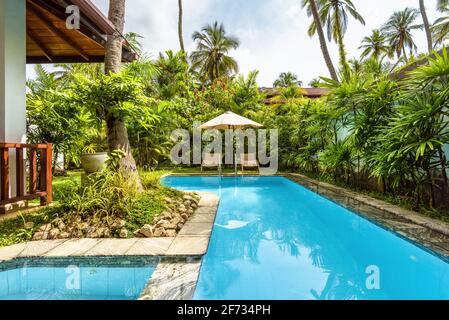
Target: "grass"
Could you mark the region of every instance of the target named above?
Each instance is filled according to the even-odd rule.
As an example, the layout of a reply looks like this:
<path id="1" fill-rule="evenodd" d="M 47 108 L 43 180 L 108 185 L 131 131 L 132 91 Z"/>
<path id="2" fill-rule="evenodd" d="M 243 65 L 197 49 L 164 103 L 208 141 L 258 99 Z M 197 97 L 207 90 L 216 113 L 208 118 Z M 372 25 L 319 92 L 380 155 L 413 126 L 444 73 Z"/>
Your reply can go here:
<path id="1" fill-rule="evenodd" d="M 181 199 L 183 195 L 181 192 L 161 186 L 160 179 L 164 174 L 170 173 L 170 171 L 164 170 L 158 170 L 160 171 L 145 172 L 141 172 L 140 177 L 145 190 L 142 194 L 140 194 L 132 210 L 127 214 L 127 228 L 130 230 L 135 230 L 146 224 L 152 224 L 155 217 L 167 210 L 166 198 L 170 198 L 176 200 Z"/>

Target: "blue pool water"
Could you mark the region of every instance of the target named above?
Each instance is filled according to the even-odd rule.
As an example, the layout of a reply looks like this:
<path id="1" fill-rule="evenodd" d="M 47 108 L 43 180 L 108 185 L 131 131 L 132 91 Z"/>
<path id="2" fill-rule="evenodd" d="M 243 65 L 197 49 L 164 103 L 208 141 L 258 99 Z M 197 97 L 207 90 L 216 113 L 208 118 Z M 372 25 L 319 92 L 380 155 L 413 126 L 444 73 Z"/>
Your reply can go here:
<path id="1" fill-rule="evenodd" d="M 133 300 L 137 299 L 151 276 L 155 268 L 155 263 L 132 264 L 122 261 L 112 264 L 103 264 L 100 258 L 89 258 L 89 261 L 60 261 L 51 264 L 48 260 L 34 261 L 23 260 L 16 262 L 10 267 L 3 265 L 0 271 L 0 300 Z"/>
<path id="2" fill-rule="evenodd" d="M 196 299 L 388 299 L 449 299 L 449 264 L 440 258 L 387 230 L 285 178 L 279 177 L 168 177 L 163 180 L 164 185 L 183 190 L 213 191 L 221 197 L 219 208 L 207 255 L 203 259 L 199 280 L 195 295 Z"/>

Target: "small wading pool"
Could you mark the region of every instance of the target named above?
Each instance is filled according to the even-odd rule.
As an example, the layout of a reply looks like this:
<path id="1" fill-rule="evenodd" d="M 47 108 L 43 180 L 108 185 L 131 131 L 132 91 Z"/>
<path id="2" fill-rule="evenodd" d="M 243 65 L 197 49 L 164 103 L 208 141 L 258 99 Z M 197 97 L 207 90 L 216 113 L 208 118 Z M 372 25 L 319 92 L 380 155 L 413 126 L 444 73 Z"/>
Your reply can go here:
<path id="1" fill-rule="evenodd" d="M 0 300 L 134 300 L 139 298 L 141 293 L 151 276 L 158 262 L 157 258 L 135 257 L 88 257 L 90 258 L 38 259 L 18 259 L 0 264 Z"/>
<path id="2" fill-rule="evenodd" d="M 182 190 L 212 191 L 220 196 L 220 203 L 207 254 L 203 260 L 195 295 L 196 299 L 433 299 L 449 299 L 449 265 L 446 260 L 387 230 L 319 195 L 283 177 L 179 177 L 171 176 L 163 179 L 164 185 Z"/>

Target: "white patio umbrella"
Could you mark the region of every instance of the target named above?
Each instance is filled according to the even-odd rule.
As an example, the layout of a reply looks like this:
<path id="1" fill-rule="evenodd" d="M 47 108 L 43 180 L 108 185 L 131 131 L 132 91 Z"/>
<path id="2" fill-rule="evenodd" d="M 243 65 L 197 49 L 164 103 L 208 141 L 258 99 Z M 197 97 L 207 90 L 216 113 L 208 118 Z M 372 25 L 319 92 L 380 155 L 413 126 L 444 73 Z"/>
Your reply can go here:
<path id="1" fill-rule="evenodd" d="M 263 125 L 229 111 L 207 122 L 200 126 L 201 129 L 230 129 L 237 130 L 235 129 L 254 128 L 259 128 L 263 127 Z M 237 167 L 235 164 L 235 174 L 237 169 Z"/>
<path id="2" fill-rule="evenodd" d="M 250 127 L 254 128 L 258 128 L 263 127 L 263 125 L 229 111 L 207 122 L 200 126 L 201 129 L 241 129 Z"/>

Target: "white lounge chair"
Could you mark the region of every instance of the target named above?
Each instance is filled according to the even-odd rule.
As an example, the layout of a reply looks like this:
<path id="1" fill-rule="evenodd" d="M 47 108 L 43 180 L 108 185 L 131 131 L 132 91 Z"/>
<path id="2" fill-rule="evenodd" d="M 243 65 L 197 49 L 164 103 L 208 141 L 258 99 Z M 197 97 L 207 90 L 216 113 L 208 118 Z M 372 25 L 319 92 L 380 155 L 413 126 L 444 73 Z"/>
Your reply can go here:
<path id="1" fill-rule="evenodd" d="M 213 168 L 217 168 L 221 173 L 221 155 L 219 154 L 205 154 L 204 153 L 201 167 L 201 171 L 203 171 L 203 168 L 209 168 L 207 169 Z"/>
<path id="2" fill-rule="evenodd" d="M 250 154 L 241 154 L 240 157 L 240 161 L 242 172 L 243 172 L 245 168 L 259 168 L 259 163 L 257 159 L 256 154 L 252 153 Z"/>

